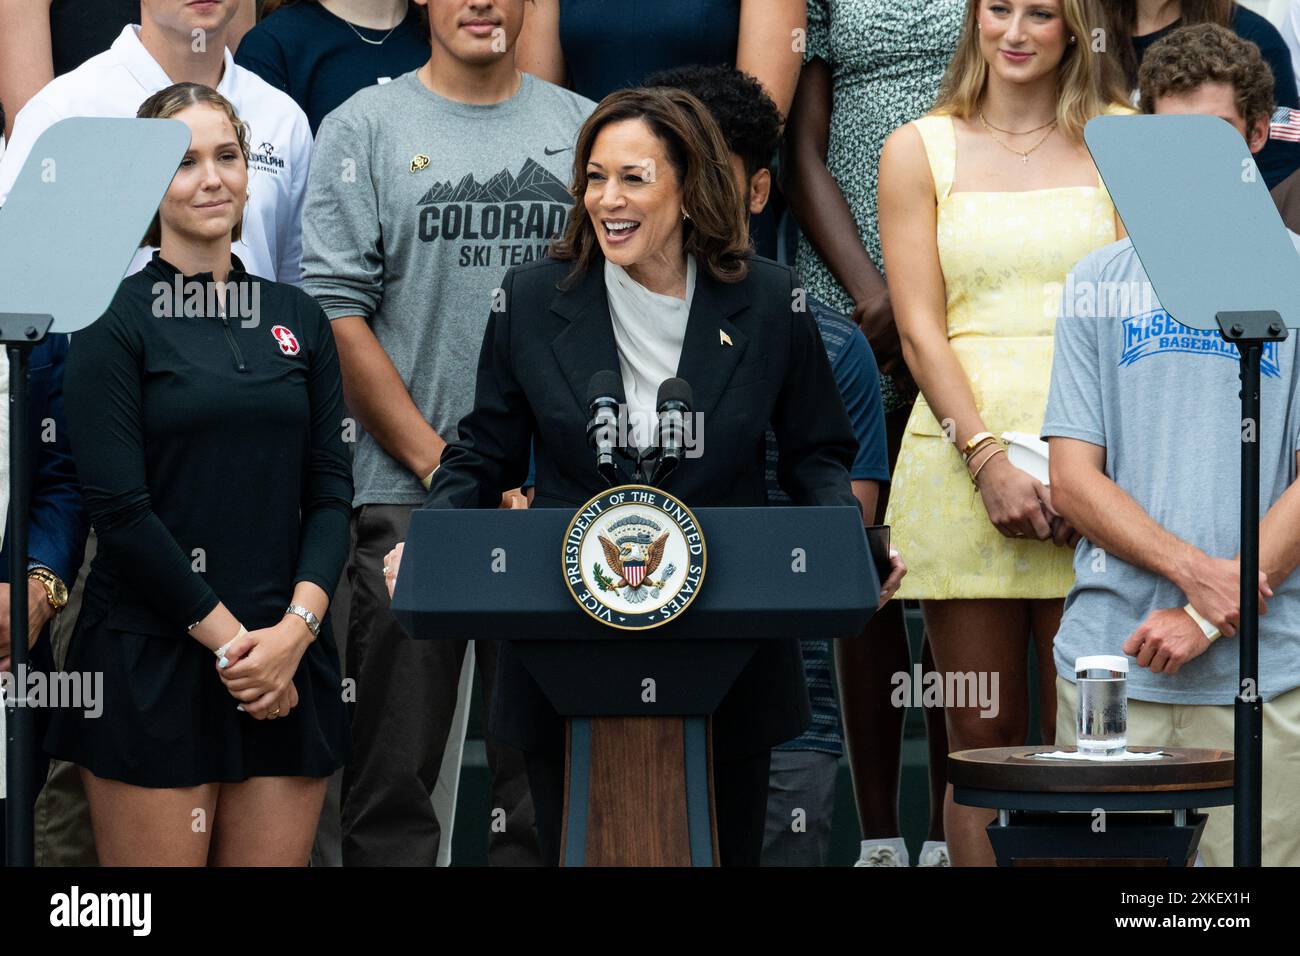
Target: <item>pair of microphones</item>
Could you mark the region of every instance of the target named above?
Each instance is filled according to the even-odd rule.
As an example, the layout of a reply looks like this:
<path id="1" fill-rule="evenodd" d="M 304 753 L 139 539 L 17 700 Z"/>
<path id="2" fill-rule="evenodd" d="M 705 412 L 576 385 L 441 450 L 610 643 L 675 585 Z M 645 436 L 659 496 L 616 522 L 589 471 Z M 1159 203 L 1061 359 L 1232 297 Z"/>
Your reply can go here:
<path id="1" fill-rule="evenodd" d="M 657 486 L 676 469 L 685 455 L 684 425 L 692 410 L 693 396 L 691 387 L 685 380 L 676 377 L 665 380 L 658 389 L 656 404 L 658 428 L 656 442 L 643 455 L 635 456 L 619 444 L 619 409 L 621 405 L 622 381 L 618 373 L 603 369 L 592 376 L 588 389 L 588 406 L 591 417 L 587 430 L 588 443 L 596 453 L 597 471 L 611 487 L 619 482 L 615 454 L 635 459 L 638 482 L 646 482 L 643 469 L 647 462 L 654 460 L 654 470 L 647 481 Z"/>

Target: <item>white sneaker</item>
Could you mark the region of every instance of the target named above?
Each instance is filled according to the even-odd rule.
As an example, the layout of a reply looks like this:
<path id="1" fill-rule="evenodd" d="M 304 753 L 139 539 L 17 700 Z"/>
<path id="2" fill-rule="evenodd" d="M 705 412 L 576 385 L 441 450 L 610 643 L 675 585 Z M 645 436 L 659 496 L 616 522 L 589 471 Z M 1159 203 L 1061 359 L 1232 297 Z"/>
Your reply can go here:
<path id="1" fill-rule="evenodd" d="M 860 859 L 854 863 L 854 867 L 909 867 L 909 861 L 906 847 L 902 838 L 893 838 L 882 841 L 862 841 Z"/>
<path id="2" fill-rule="evenodd" d="M 923 845 L 917 867 L 951 867 L 946 842 L 938 841 L 926 841 Z"/>

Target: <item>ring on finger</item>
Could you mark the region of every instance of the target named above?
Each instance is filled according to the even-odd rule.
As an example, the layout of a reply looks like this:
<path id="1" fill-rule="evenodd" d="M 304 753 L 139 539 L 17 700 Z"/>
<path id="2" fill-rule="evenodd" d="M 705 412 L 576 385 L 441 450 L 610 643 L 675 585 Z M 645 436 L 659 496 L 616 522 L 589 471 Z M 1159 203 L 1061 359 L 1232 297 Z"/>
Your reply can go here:
<path id="1" fill-rule="evenodd" d="M 273 710 L 268 713 L 268 719 L 276 719 L 280 714 L 280 709 L 277 705 Z"/>

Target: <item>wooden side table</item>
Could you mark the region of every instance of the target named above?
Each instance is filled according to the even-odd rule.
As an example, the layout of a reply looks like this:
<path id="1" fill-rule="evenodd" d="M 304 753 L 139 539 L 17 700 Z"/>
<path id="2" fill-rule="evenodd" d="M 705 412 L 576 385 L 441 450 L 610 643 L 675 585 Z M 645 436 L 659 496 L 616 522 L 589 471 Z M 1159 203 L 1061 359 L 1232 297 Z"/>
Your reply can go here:
<path id="1" fill-rule="evenodd" d="M 1149 761 L 1104 762 L 1035 758 L 1030 755 L 1059 749 L 1046 745 L 965 750 L 949 754 L 948 775 L 957 804 L 995 809 L 999 816 L 987 829 L 999 866 L 1067 866 L 1072 865 L 1191 866 L 1207 818 L 1198 808 L 1232 805 L 1234 762 L 1233 752 L 1215 749 L 1132 747 L 1133 752 L 1163 752 L 1166 756 Z"/>

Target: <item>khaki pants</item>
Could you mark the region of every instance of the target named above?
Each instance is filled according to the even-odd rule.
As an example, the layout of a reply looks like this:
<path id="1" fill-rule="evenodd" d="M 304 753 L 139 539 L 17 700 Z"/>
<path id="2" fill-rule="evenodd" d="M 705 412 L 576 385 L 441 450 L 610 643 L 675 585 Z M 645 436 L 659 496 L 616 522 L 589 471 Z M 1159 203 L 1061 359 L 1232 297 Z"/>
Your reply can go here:
<path id="1" fill-rule="evenodd" d="M 1276 697 L 1263 706 L 1263 728 L 1262 861 L 1265 866 L 1300 866 L 1300 728 L 1300 687 Z M 1129 698 L 1127 740 L 1133 746 L 1216 748 L 1228 750 L 1234 749 L 1234 705 L 1188 705 L 1166 704 Z M 1229 807 L 1201 808 L 1209 816 L 1199 847 L 1203 862 L 1209 866 L 1231 866 L 1233 861 L 1233 808 Z M 1076 745 L 1077 685 L 1058 676 L 1056 681 L 1057 697 L 1056 745 L 1062 748 Z"/>

